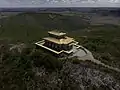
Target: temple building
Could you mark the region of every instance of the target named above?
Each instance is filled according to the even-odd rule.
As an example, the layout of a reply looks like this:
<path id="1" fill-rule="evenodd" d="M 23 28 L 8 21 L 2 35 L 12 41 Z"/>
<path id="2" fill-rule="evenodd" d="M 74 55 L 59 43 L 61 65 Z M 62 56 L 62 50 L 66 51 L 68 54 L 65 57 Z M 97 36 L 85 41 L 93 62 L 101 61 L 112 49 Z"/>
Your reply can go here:
<path id="1" fill-rule="evenodd" d="M 48 37 L 43 38 L 43 40 L 36 43 L 35 44 L 39 47 L 41 47 L 54 53 L 58 55 L 63 54 L 63 53 L 66 54 L 71 54 L 73 51 L 73 45 L 77 44 L 79 42 L 76 42 L 73 38 L 66 36 L 66 33 L 57 31 L 49 31 L 48 33 Z"/>

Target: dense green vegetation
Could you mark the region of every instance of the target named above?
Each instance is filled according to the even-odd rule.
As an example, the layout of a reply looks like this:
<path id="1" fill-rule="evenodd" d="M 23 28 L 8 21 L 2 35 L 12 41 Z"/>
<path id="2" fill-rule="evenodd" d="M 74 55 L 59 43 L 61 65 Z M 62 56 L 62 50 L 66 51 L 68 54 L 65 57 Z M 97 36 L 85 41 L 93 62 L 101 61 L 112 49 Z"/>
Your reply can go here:
<path id="1" fill-rule="evenodd" d="M 75 59 L 71 60 L 59 60 L 56 58 L 41 50 L 37 50 L 33 47 L 31 47 L 34 42 L 47 35 L 47 31 L 53 29 L 59 29 L 68 32 L 70 36 L 74 37 L 79 43 L 90 50 L 93 54 L 95 58 L 100 60 L 103 62 L 112 66 L 120 68 L 120 60 L 119 62 L 120 56 L 120 26 L 112 25 L 107 25 L 95 26 L 89 25 L 89 23 L 81 17 L 72 15 L 72 16 L 63 15 L 57 14 L 45 13 L 41 14 L 33 13 L 23 13 L 25 14 L 20 14 L 6 18 L 0 20 L 1 27 L 0 28 L 0 39 L 2 39 L 0 42 L 1 43 L 0 48 L 0 88 L 6 90 L 27 90 L 25 89 L 31 90 L 35 90 L 39 88 L 42 89 L 53 89 L 51 88 L 58 89 L 69 90 L 77 88 L 78 90 L 80 89 L 78 83 L 71 78 L 70 78 L 69 74 L 72 70 L 71 67 L 74 66 L 73 68 L 77 67 L 78 64 L 81 68 L 90 68 L 99 70 L 105 73 L 105 74 L 109 73 L 113 76 L 119 81 L 120 77 L 119 78 L 119 73 L 114 72 L 103 67 L 98 65 L 96 65 L 90 62 L 81 62 Z M 8 45 L 12 43 L 17 44 L 17 42 L 28 44 L 27 46 L 28 47 L 23 49 L 21 53 L 16 49 L 9 51 L 10 45 Z M 99 88 L 95 86 L 90 85 L 89 87 L 88 85 L 88 90 L 92 90 L 97 88 L 97 90 L 102 90 L 100 89 L 106 90 L 108 86 L 100 86 Z M 42 72 L 46 74 L 40 77 L 35 74 L 37 73 L 33 70 L 37 68 L 42 68 L 43 66 Z M 57 84 L 50 83 L 52 77 L 56 77 L 54 79 L 59 81 L 59 83 Z M 61 79 L 63 83 L 61 85 L 60 83 L 59 78 Z M 83 81 L 84 84 L 88 84 L 88 82 Z M 68 65 L 71 65 L 71 63 L 75 64 L 71 66 Z M 66 66 L 66 62 L 68 63 Z"/>
<path id="2" fill-rule="evenodd" d="M 17 48 L 10 51 L 8 47 L 9 47 L 8 44 L 2 44 L 4 45 L 0 47 L 0 57 L 1 55 L 0 62 L 0 89 L 3 90 L 3 89 L 6 90 L 29 90 L 34 89 L 36 88 L 35 81 L 35 73 L 32 69 L 36 67 L 40 67 L 44 66 L 47 70 L 48 71 L 50 72 L 56 70 L 60 70 L 62 67 L 62 62 L 58 60 L 54 57 L 51 56 L 47 54 L 42 52 L 42 51 L 35 50 L 34 51 L 32 47 L 28 48 L 29 47 L 28 45 L 26 49 L 25 47 L 20 54 L 20 52 L 18 52 Z"/>
<path id="3" fill-rule="evenodd" d="M 7 44 L 3 44 L 0 49 L 0 57 L 1 55 L 0 62 L 0 89 L 3 90 L 26 90 L 30 90 L 43 89 L 41 90 L 48 89 L 54 89 L 58 90 L 61 89 L 63 90 L 70 89 L 76 90 L 76 87 L 78 90 L 82 88 L 80 86 L 79 88 L 79 83 L 74 80 L 70 75 L 72 71 L 77 70 L 78 66 L 80 66 L 79 68 L 83 69 L 91 68 L 96 70 L 97 69 L 103 72 L 108 73 L 115 77 L 118 81 L 119 83 L 120 76 L 119 78 L 119 73 L 114 72 L 103 67 L 92 63 L 93 62 L 88 62 L 80 61 L 75 59 L 65 60 L 58 60 L 58 59 L 43 52 L 44 51 L 34 49 L 34 47 L 30 47 L 28 46 L 22 50 L 22 53 L 18 52 L 17 48 L 14 49 L 10 51 Z M 85 89 L 86 90 L 94 90 L 92 89 L 100 90 L 104 90 L 108 89 L 109 90 L 109 84 L 108 86 L 104 85 L 100 85 L 100 87 L 95 86 L 97 85 L 92 85 L 90 79 L 89 82 L 84 79 L 84 77 L 82 79 L 82 85 L 86 86 Z M 83 77 L 85 74 L 86 72 L 82 71 L 83 73 Z M 113 84 L 115 83 L 117 82 L 113 82 Z M 38 71 L 35 70 L 39 69 L 38 70 Z"/>

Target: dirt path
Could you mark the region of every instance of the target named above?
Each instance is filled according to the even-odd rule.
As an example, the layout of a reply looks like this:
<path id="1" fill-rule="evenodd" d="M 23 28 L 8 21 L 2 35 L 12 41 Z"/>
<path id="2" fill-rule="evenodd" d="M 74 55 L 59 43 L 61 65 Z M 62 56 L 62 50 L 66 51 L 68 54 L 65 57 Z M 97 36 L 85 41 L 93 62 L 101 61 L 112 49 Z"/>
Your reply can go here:
<path id="1" fill-rule="evenodd" d="M 101 65 L 107 68 L 115 71 L 120 73 L 120 69 L 107 65 L 98 60 L 94 59 L 92 60 L 88 60 L 99 65 Z M 86 61 L 87 61 L 87 60 L 86 59 Z"/>
<path id="2" fill-rule="evenodd" d="M 120 73 L 120 69 L 107 65 L 98 60 L 95 59 L 90 51 L 88 50 L 81 46 L 83 48 L 84 48 L 85 51 L 87 52 L 85 56 L 85 53 L 84 56 L 81 57 L 80 53 L 81 54 L 82 53 L 83 55 L 83 50 L 81 53 L 81 49 L 77 49 L 77 51 L 75 50 L 76 51 L 73 55 L 74 58 L 75 56 L 80 60 L 86 61 L 90 61 L 99 65 L 101 65 L 107 68 L 115 71 Z"/>

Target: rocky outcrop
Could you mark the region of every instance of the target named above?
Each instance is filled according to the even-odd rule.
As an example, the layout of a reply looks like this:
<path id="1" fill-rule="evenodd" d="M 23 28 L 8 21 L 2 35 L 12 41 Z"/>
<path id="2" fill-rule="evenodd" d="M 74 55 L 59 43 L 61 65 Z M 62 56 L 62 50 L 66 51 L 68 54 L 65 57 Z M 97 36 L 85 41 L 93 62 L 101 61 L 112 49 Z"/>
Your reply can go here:
<path id="1" fill-rule="evenodd" d="M 23 42 L 22 44 L 12 45 L 9 50 L 12 51 L 13 50 L 17 50 L 20 54 L 25 47 L 26 49 L 26 46 Z"/>

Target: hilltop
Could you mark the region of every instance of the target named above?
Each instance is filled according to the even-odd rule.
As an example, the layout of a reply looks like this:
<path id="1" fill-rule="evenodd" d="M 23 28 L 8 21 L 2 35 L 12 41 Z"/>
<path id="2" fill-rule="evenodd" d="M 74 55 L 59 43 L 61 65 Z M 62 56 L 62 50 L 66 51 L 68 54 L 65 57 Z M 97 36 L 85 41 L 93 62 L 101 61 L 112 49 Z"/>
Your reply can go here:
<path id="1" fill-rule="evenodd" d="M 95 58 L 108 65 L 112 66 L 116 68 L 120 68 L 120 33 L 120 27 L 116 18 L 120 17 L 105 16 L 97 15 L 94 20 L 94 14 L 71 13 L 58 14 L 54 13 L 28 13 L 20 13 L 16 15 L 11 15 L 7 17 L 0 19 L 0 25 L 1 23 L 0 32 L 0 63 L 1 61 L 0 68 L 0 81 L 2 89 L 7 89 L 12 90 L 16 88 L 17 90 L 22 89 L 22 90 L 26 89 L 30 89 L 34 90 L 39 89 L 65 89 L 63 90 L 72 89 L 79 89 L 90 90 L 94 89 L 98 90 L 102 89 L 103 90 L 110 90 L 114 89 L 116 90 L 120 88 L 120 78 L 119 73 L 91 62 L 89 61 L 80 61 L 75 58 L 71 59 L 59 60 L 51 55 L 41 50 L 36 49 L 32 44 L 43 37 L 47 36 L 47 31 L 53 29 L 65 30 L 65 32 L 68 32 L 70 36 L 75 38 L 78 43 L 83 46 L 92 52 Z M 92 16 L 92 19 L 87 16 Z M 94 21 L 88 21 L 92 20 Z M 99 23 L 100 20 L 100 25 Z"/>

